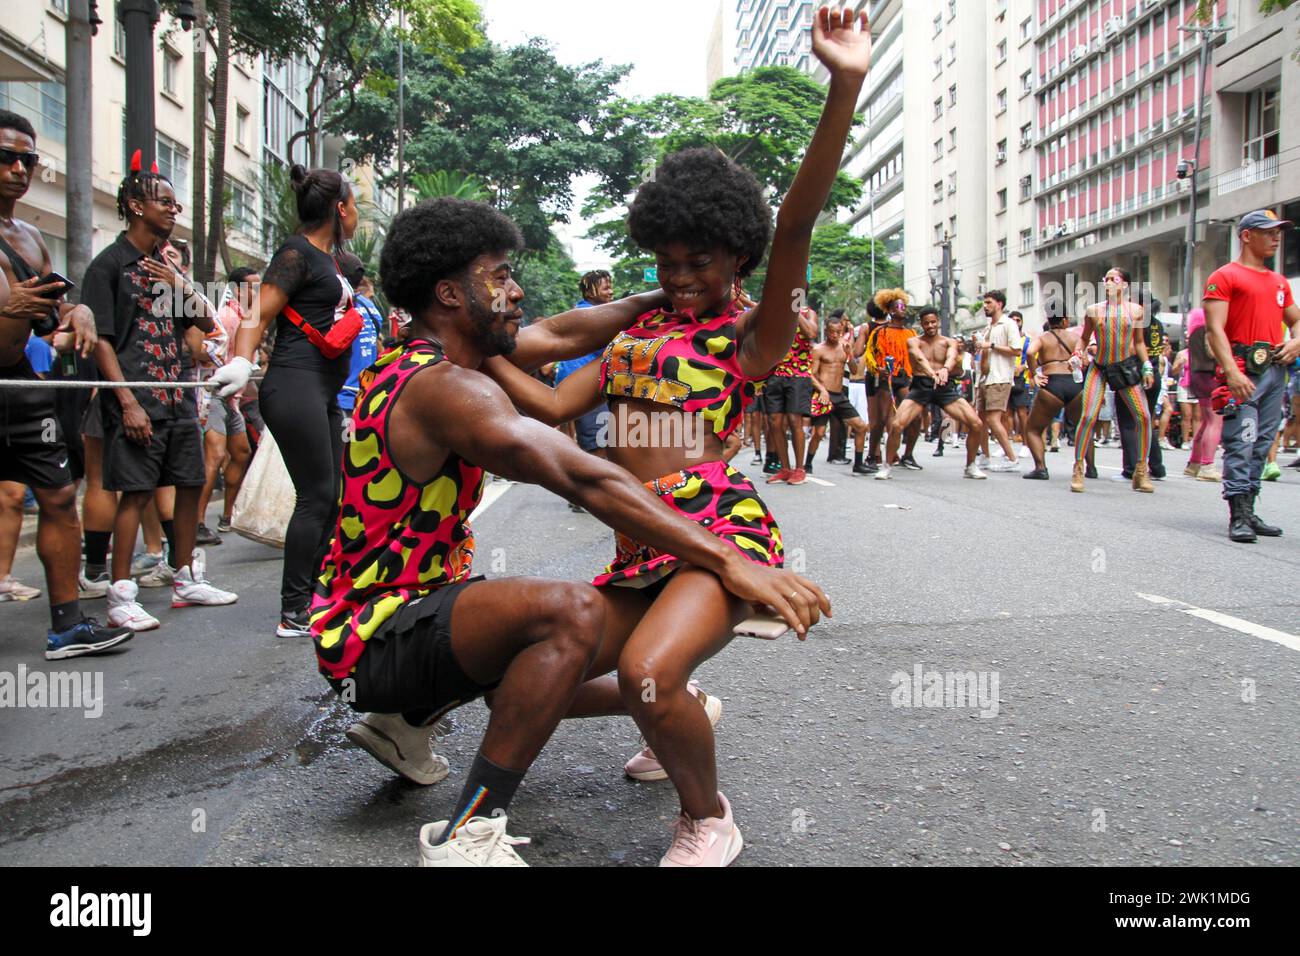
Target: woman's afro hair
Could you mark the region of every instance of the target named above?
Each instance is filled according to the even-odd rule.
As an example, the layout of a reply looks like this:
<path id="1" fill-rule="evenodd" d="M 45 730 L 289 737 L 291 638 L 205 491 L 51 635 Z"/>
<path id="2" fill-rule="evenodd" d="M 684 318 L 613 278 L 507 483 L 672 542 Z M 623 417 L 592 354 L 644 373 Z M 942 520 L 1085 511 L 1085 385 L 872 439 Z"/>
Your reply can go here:
<path id="1" fill-rule="evenodd" d="M 424 312 L 432 302 L 436 283 L 461 273 L 478 256 L 486 253 L 515 251 L 523 247 L 522 234 L 511 220 L 485 203 L 453 198 L 436 198 L 422 201 L 398 214 L 390 225 L 380 258 L 380 282 L 385 295 L 392 304 L 415 315 Z"/>
<path id="2" fill-rule="evenodd" d="M 652 180 L 641 185 L 627 215 L 630 237 L 641 247 L 651 251 L 670 242 L 682 242 L 695 249 L 720 245 L 739 257 L 748 257 L 738 271 L 741 277 L 747 276 L 760 264 L 770 238 L 772 213 L 755 176 L 714 148 L 693 148 L 667 155 L 658 167 Z"/>
<path id="3" fill-rule="evenodd" d="M 894 302 L 902 300 L 905 306 L 910 305 L 910 296 L 906 291 L 900 288 L 883 289 L 876 292 L 872 300 L 884 312 L 889 313 Z"/>

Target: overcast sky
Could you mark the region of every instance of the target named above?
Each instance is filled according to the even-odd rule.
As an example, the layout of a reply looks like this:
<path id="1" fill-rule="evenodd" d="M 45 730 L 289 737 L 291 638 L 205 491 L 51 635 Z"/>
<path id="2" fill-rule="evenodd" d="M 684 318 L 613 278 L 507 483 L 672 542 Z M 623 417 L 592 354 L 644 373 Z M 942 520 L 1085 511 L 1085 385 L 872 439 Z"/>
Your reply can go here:
<path id="1" fill-rule="evenodd" d="M 539 36 L 549 41 L 559 61 L 573 66 L 599 59 L 608 64 L 629 64 L 634 68 L 618 89 L 621 96 L 648 97 L 663 92 L 700 97 L 706 93 L 705 64 L 706 48 L 717 8 L 715 0 L 647 0 L 637 3 L 621 0 L 479 0 L 490 38 L 499 45 L 514 45 Z M 581 236 L 587 227 L 576 219 L 576 207 L 580 206 L 594 180 L 576 180 L 575 222 L 556 230 L 575 258 L 580 271 L 609 264 L 609 258 Z"/>

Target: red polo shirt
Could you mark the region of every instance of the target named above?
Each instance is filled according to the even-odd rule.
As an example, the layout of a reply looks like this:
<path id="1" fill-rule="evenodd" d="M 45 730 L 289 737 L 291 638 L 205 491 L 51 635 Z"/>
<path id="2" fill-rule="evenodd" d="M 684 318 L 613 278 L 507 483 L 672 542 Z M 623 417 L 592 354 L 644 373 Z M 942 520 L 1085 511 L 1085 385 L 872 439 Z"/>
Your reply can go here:
<path id="1" fill-rule="evenodd" d="M 1275 346 L 1283 343 L 1283 311 L 1293 303 L 1290 283 L 1280 274 L 1271 270 L 1257 271 L 1233 261 L 1212 273 L 1206 281 L 1204 300 L 1228 302 L 1228 317 L 1226 323 L 1226 334 L 1230 343 L 1247 345 L 1260 341 L 1267 341 Z"/>

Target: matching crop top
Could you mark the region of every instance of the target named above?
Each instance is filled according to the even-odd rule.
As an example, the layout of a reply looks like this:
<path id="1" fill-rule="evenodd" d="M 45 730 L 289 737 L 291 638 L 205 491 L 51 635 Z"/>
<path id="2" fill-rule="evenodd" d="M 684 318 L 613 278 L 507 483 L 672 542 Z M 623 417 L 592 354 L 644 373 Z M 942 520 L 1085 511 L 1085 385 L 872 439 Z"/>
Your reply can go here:
<path id="1" fill-rule="evenodd" d="M 744 374 L 739 363 L 736 322 L 744 310 L 734 299 L 718 316 L 697 320 L 689 312 L 677 313 L 661 309 L 643 314 L 633 326 L 621 333 L 606 347 L 601 360 L 600 391 L 609 396 L 645 399 L 703 416 L 719 439 L 725 439 L 740 424 L 746 406 L 753 400 L 753 381 Z"/>

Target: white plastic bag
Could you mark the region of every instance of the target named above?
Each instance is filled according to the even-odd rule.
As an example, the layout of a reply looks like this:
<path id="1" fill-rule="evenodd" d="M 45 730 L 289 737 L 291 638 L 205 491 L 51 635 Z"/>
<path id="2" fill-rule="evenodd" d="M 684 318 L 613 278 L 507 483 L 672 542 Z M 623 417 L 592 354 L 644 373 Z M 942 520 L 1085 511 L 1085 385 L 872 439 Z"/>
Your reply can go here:
<path id="1" fill-rule="evenodd" d="M 283 548 L 286 529 L 296 503 L 296 493 L 280 452 L 269 429 L 264 429 L 256 452 L 245 476 L 232 513 L 231 523 L 233 530 L 245 537 L 278 548 Z"/>

